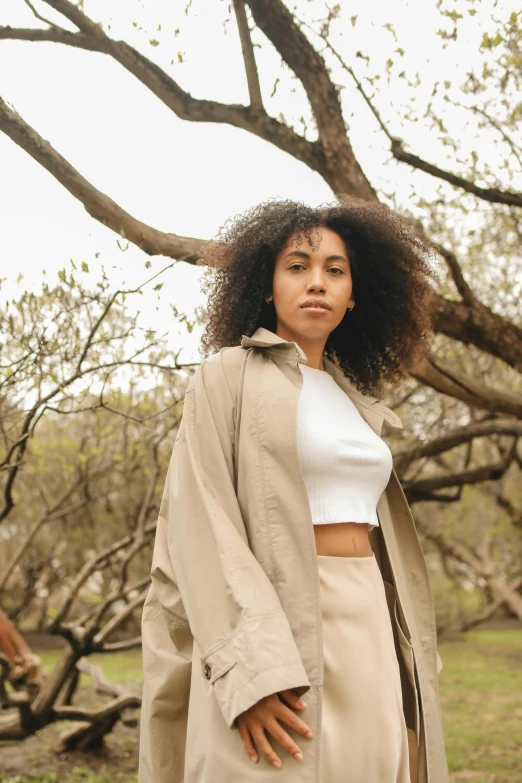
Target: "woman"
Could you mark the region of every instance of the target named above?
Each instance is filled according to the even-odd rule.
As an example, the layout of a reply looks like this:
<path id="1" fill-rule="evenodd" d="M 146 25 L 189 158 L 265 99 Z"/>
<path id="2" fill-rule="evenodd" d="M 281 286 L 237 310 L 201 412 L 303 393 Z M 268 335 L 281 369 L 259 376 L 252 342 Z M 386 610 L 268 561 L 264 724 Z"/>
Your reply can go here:
<path id="1" fill-rule="evenodd" d="M 315 209 L 290 201 L 267 202 L 236 219 L 201 255 L 207 267 L 204 348 L 208 354 L 188 384 L 160 510 L 151 573 L 152 582 L 143 612 L 144 689 L 141 719 L 139 783 L 242 783 L 282 779 L 287 783 L 448 783 L 437 679 L 441 666 L 428 573 L 415 526 L 381 434 L 383 421 L 401 428 L 401 419 L 378 398 L 384 383 L 397 383 L 424 354 L 429 341 L 430 247 L 403 219 L 382 205 L 342 196 L 336 205 Z"/>

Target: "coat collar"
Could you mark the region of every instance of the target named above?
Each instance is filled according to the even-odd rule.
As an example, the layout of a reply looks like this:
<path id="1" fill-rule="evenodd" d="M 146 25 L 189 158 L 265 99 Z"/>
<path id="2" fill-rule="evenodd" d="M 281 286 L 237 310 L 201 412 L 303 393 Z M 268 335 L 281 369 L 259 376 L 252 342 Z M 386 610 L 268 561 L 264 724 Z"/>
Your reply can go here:
<path id="1" fill-rule="evenodd" d="M 325 369 L 354 402 L 366 409 L 370 409 L 378 413 L 394 427 L 402 428 L 402 423 L 399 416 L 376 397 L 359 391 L 353 383 L 332 360 L 324 355 L 323 360 Z M 283 349 L 288 350 L 288 346 L 293 346 L 296 353 L 297 361 L 307 362 L 307 356 L 297 343 L 293 341 L 287 341 L 275 333 L 263 327 L 259 327 L 252 336 L 242 335 L 241 346 L 246 349 L 250 347 Z"/>

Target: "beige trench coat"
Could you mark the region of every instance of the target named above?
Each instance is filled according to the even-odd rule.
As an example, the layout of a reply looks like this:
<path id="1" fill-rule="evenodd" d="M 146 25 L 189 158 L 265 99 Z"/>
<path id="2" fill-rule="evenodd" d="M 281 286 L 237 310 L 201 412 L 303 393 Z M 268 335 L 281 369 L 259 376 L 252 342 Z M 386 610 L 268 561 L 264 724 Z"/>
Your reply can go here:
<path id="1" fill-rule="evenodd" d="M 250 337 L 244 335 L 240 346 L 226 347 L 205 359 L 190 380 L 184 400 L 183 415 L 175 441 L 159 515 L 151 572 L 151 584 L 142 615 L 144 682 L 140 728 L 139 783 L 276 783 L 330 783 L 321 779 L 321 714 L 323 673 L 322 622 L 318 568 L 312 518 L 297 450 L 296 429 L 297 404 L 303 378 L 298 362 L 307 358 L 300 347 L 261 327 Z M 383 577 L 401 674 L 405 718 L 418 743 L 418 783 L 449 783 L 437 678 L 442 665 L 437 649 L 435 616 L 426 563 L 407 501 L 394 470 L 376 508 L 380 524 L 370 532 L 370 541 Z M 305 697 L 308 707 L 298 713 L 315 732 L 311 741 L 284 725 L 303 750 L 305 760 L 298 762 L 273 739 L 271 741 L 284 765 L 277 771 L 261 753 L 257 765 L 249 760 L 234 719 L 263 697 L 289 687 Z M 353 401 L 373 430 L 380 435 L 383 421 L 402 428 L 401 419 L 375 397 L 359 392 L 332 361 L 324 359 L 325 368 Z"/>

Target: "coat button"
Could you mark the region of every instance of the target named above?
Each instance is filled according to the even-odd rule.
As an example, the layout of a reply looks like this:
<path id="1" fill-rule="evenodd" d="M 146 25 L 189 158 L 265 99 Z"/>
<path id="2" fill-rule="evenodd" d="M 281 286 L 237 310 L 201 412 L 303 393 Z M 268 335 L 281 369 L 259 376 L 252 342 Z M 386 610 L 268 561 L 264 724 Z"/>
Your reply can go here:
<path id="1" fill-rule="evenodd" d="M 203 674 L 206 679 L 210 679 L 211 675 L 211 668 L 208 663 L 204 663 L 203 666 Z"/>

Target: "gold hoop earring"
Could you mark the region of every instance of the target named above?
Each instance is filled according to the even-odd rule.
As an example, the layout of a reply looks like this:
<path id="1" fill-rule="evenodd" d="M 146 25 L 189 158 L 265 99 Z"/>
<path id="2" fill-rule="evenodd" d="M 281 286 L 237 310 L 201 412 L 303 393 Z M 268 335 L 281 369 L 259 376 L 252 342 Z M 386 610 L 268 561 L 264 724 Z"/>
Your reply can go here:
<path id="1" fill-rule="evenodd" d="M 351 307 L 347 307 L 347 310 L 352 311 L 355 306 L 355 303 L 353 303 Z"/>
<path id="2" fill-rule="evenodd" d="M 272 297 L 265 297 L 266 304 L 267 303 L 273 302 L 272 301 Z"/>

